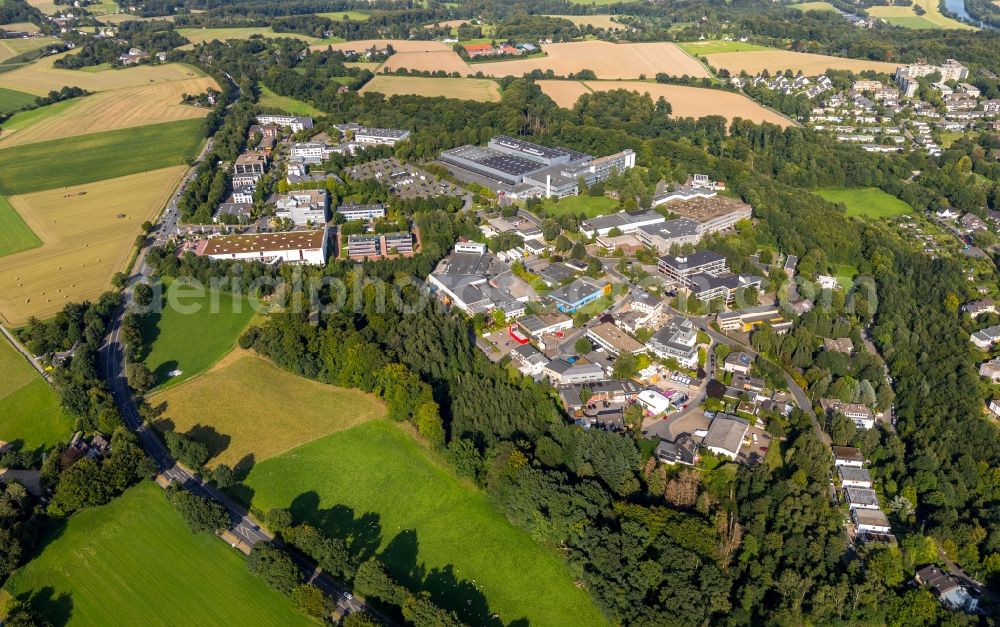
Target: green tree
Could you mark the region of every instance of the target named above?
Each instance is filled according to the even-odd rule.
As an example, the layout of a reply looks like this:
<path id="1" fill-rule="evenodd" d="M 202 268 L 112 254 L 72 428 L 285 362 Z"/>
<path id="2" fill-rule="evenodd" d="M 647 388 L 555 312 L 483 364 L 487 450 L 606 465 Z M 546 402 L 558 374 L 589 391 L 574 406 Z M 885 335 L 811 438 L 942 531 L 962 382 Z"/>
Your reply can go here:
<path id="1" fill-rule="evenodd" d="M 127 363 L 126 370 L 126 375 L 129 387 L 139 394 L 144 393 L 156 385 L 156 377 L 143 362 L 139 362 Z"/>
<path id="2" fill-rule="evenodd" d="M 154 296 L 153 288 L 146 283 L 141 282 L 136 284 L 133 290 L 133 296 L 136 304 L 142 307 L 147 307 L 152 304 Z"/>
<path id="3" fill-rule="evenodd" d="M 354 585 L 355 591 L 362 596 L 375 598 L 397 606 L 401 605 L 407 594 L 405 589 L 398 585 L 392 578 L 382 563 L 373 558 L 360 565 L 355 576 Z"/>
<path id="4" fill-rule="evenodd" d="M 593 350 L 593 347 L 590 339 L 584 335 L 581 335 L 574 343 L 574 349 L 577 354 L 581 355 L 585 355 L 589 353 Z"/>
<path id="5" fill-rule="evenodd" d="M 301 572 L 287 553 L 267 543 L 256 543 L 246 561 L 248 572 L 260 577 L 269 587 L 289 595 L 301 580 Z"/>
<path id="6" fill-rule="evenodd" d="M 220 503 L 192 493 L 179 487 L 171 486 L 166 492 L 167 499 L 184 518 L 192 532 L 218 533 L 230 527 L 230 518 L 227 510 Z"/>
<path id="7" fill-rule="evenodd" d="M 433 401 L 426 401 L 419 406 L 415 415 L 414 421 L 419 432 L 434 446 L 443 446 L 445 442 L 445 432 L 438 404 Z"/>
<path id="8" fill-rule="evenodd" d="M 334 604 L 319 588 L 311 584 L 302 584 L 293 589 L 290 596 L 292 603 L 298 611 L 308 616 L 319 618 L 323 618 L 327 616 L 332 612 Z"/>

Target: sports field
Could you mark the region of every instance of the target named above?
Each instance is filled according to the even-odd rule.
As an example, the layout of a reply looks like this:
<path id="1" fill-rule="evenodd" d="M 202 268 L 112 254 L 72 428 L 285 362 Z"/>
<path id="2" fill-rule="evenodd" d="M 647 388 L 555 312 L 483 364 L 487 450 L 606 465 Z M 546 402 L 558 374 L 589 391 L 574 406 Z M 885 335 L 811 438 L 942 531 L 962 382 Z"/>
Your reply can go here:
<path id="1" fill-rule="evenodd" d="M 255 313 L 248 299 L 231 293 L 197 288 L 183 283 L 172 283 L 163 288 L 162 311 L 145 314 L 141 321 L 144 344 L 150 348 L 144 362 L 156 376 L 158 384 L 175 385 L 205 371 L 232 349 L 238 337 Z M 167 377 L 172 370 L 181 370 L 183 374 L 173 377 Z"/>
<path id="2" fill-rule="evenodd" d="M 815 190 L 816 194 L 831 202 L 845 204 L 847 216 L 862 216 L 876 218 L 887 218 L 910 214 L 914 211 L 907 203 L 877 188 L 871 187 L 867 188 L 843 188 Z"/>
<path id="3" fill-rule="evenodd" d="M 40 555 L 14 574 L 4 587 L 15 595 L 44 591 L 35 607 L 55 625 L 313 625 L 317 624 L 295 612 L 287 598 L 247 571 L 242 555 L 211 535 L 193 534 L 156 485 L 146 481 L 104 506 L 85 509 L 50 531 Z"/>
<path id="4" fill-rule="evenodd" d="M 199 120 L 185 120 L 105 132 L 0 149 L 0 194 L 22 194 L 64 186 L 75 185 L 183 164 L 186 159 L 196 154 L 203 140 L 203 122 Z"/>
<path id="5" fill-rule="evenodd" d="M 175 63 L 156 65 L 143 65 L 122 69 L 111 69 L 95 72 L 61 69 L 53 67 L 54 61 L 68 53 L 44 57 L 35 62 L 8 72 L 0 73 L 0 87 L 38 95 L 47 95 L 50 91 L 59 89 L 65 86 L 75 86 L 91 91 L 103 91 L 148 85 L 154 83 L 200 78 L 205 76 L 201 71 L 191 66 Z"/>
<path id="6" fill-rule="evenodd" d="M 16 110 L 26 105 L 31 104 L 35 101 L 36 96 L 34 95 L 7 89 L 0 88 L 0 114 L 5 114 Z"/>
<path id="7" fill-rule="evenodd" d="M 384 75 L 378 75 L 366 84 L 360 92 L 379 92 L 387 96 L 400 95 L 416 95 L 430 97 L 442 97 L 482 101 L 500 101 L 499 85 L 494 81 L 487 79 L 461 78 L 430 78 Z"/>
<path id="8" fill-rule="evenodd" d="M 770 50 L 768 47 L 755 44 L 735 41 L 715 40 L 704 40 L 679 43 L 677 45 L 690 54 L 696 56 L 733 52 L 746 52 Z"/>
<path id="9" fill-rule="evenodd" d="M 708 72 L 697 60 L 693 59 L 671 42 L 618 44 L 596 40 L 585 41 L 549 44 L 543 47 L 547 56 L 479 64 L 475 67 L 490 75 L 500 77 L 510 75 L 519 76 L 536 69 L 546 71 L 550 69 L 557 75 L 566 76 L 584 69 L 591 69 L 599 79 L 635 79 L 642 75 L 651 78 L 661 72 L 676 76 L 709 77 Z"/>
<path id="10" fill-rule="evenodd" d="M 722 90 L 635 81 L 544 81 L 537 81 L 544 92 L 562 107 L 571 108 L 582 94 L 591 92 L 624 89 L 649 94 L 654 102 L 662 96 L 671 104 L 673 117 L 692 117 L 697 118 L 713 115 L 723 116 L 730 120 L 739 117 L 760 123 L 767 122 L 786 127 L 792 124 L 791 120 L 741 94 Z"/>
<path id="11" fill-rule="evenodd" d="M 316 117 L 326 115 L 321 111 L 308 103 L 292 98 L 279 95 L 274 92 L 261 83 L 258 86 L 260 93 L 259 104 L 264 107 L 271 107 L 276 108 L 293 115 L 308 116 L 312 116 Z"/>
<path id="12" fill-rule="evenodd" d="M 940 11 L 937 0 L 914 0 L 914 5 L 923 7 L 925 14 L 919 17 L 914 11 L 912 6 L 873 6 L 866 9 L 872 17 L 883 19 L 890 24 L 907 28 L 918 29 L 955 29 L 978 30 L 975 26 L 944 16 Z"/>
<path id="13" fill-rule="evenodd" d="M 232 39 L 243 40 L 248 39 L 255 35 L 260 35 L 267 38 L 292 38 L 307 42 L 313 41 L 315 37 L 293 33 L 277 33 L 270 27 L 238 27 L 234 28 L 178 28 L 177 32 L 194 44 L 207 42 L 215 40 L 224 41 Z M 183 45 L 182 49 L 188 47 Z"/>
<path id="14" fill-rule="evenodd" d="M 249 454 L 258 463 L 323 436 L 384 416 L 384 405 L 375 397 L 355 389 L 338 388 L 283 371 L 268 360 L 253 353 L 236 349 L 205 374 L 187 382 L 151 396 L 149 401 L 154 407 L 166 403 L 165 412 L 156 424 L 159 428 L 168 421 L 180 432 L 195 431 L 195 438 L 207 444 L 213 456 L 209 466 L 224 463 L 234 467 Z"/>
<path id="15" fill-rule="evenodd" d="M 725 69 L 734 74 L 739 74 L 742 70 L 754 76 L 766 69 L 772 73 L 785 70 L 800 71 L 809 76 L 818 75 L 829 69 L 854 71 L 873 70 L 880 72 L 893 73 L 899 64 L 805 53 L 777 50 L 765 50 L 753 52 L 730 52 L 706 55 L 711 66 L 717 69 Z"/>
<path id="16" fill-rule="evenodd" d="M 8 199 L 34 234 L 43 242 L 42 246 L 3 257 L 0 266 L 0 316 L 13 325 L 23 324 L 31 316 L 47 318 L 68 303 L 97 298 L 109 288 L 112 275 L 124 267 L 144 221 L 153 219 L 165 203 L 186 170 L 184 165 L 13 197 Z"/>
<path id="17" fill-rule="evenodd" d="M 291 508 L 294 517 L 343 534 L 343 509 L 329 509 L 344 505 L 355 520 L 363 516 L 376 517 L 378 527 L 365 526 L 364 532 L 375 532 L 381 556 L 397 579 L 412 588 L 420 585 L 412 573 L 453 567 L 456 578 L 469 583 L 459 587 L 430 576 L 426 585 L 440 604 L 457 611 L 465 624 L 493 623 L 476 599 L 480 593 L 505 625 L 515 621 L 535 625 L 603 625 L 607 623 L 584 591 L 574 586 L 574 578 L 559 554 L 540 546 L 497 513 L 482 492 L 458 482 L 451 472 L 432 463 L 421 446 L 408 434 L 388 420 L 375 420 L 324 437 L 254 466 L 246 482 L 253 492 L 253 507 L 263 512 L 276 507 Z M 474 585 L 479 591 L 467 592 Z"/>
<path id="18" fill-rule="evenodd" d="M 0 257 L 40 246 L 41 242 L 12 207 L 5 197 L 0 196 Z"/>
<path id="19" fill-rule="evenodd" d="M 615 212 L 619 201 L 606 196 L 595 196 L 579 195 L 566 197 L 554 203 L 552 199 L 546 199 L 542 205 L 546 212 L 556 217 L 570 213 L 577 216 L 584 214 L 589 218 Z"/>
<path id="20" fill-rule="evenodd" d="M 622 29 L 626 27 L 619 21 L 613 21 L 626 16 L 622 15 L 549 15 L 547 17 L 559 18 L 568 20 L 579 26 L 591 26 L 595 28 L 614 29 Z"/>
<path id="21" fill-rule="evenodd" d="M 6 39 L 0 39 L 0 63 L 29 52 L 43 48 L 59 41 L 59 40 L 53 37 L 32 37 L 30 38 Z"/>
<path id="22" fill-rule="evenodd" d="M 5 337 L 0 337 L 0 440 L 10 443 L 19 443 L 23 450 L 47 449 L 56 444 L 69 439 L 74 423 L 61 409 L 57 396 L 49 385 Z"/>
<path id="23" fill-rule="evenodd" d="M 336 21 L 366 21 L 371 18 L 371 14 L 364 13 L 357 11 L 350 10 L 346 11 L 328 12 L 317 13 L 316 15 Z"/>
<path id="24" fill-rule="evenodd" d="M 205 77 L 103 92 L 70 101 L 65 101 L 13 116 L 4 126 L 0 136 L 0 148 L 113 130 L 173 121 L 204 118 L 210 109 L 180 104 L 182 95 L 202 93 L 209 88 L 219 89 L 213 78 Z"/>

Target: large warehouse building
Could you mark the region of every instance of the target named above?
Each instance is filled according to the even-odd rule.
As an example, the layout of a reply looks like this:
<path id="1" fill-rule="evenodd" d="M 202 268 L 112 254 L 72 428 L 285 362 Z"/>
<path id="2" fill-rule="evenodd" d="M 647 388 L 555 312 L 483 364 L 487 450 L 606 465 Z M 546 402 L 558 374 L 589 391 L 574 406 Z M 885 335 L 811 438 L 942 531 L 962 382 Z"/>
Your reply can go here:
<path id="1" fill-rule="evenodd" d="M 328 247 L 328 233 L 325 227 L 318 230 L 268 233 L 210 237 L 197 243 L 194 252 L 198 255 L 220 260 L 260 261 L 266 263 L 280 262 L 294 264 L 322 265 L 326 263 Z"/>
<path id="2" fill-rule="evenodd" d="M 578 182 L 581 177 L 587 185 L 606 179 L 612 171 L 623 171 L 635 166 L 635 153 L 629 149 L 613 155 L 597 158 L 566 148 L 551 148 L 505 136 L 499 136 L 492 139 L 485 148 L 468 145 L 441 152 L 440 161 L 481 182 L 487 183 L 496 190 L 515 198 L 542 197 L 564 197 L 579 193 Z"/>

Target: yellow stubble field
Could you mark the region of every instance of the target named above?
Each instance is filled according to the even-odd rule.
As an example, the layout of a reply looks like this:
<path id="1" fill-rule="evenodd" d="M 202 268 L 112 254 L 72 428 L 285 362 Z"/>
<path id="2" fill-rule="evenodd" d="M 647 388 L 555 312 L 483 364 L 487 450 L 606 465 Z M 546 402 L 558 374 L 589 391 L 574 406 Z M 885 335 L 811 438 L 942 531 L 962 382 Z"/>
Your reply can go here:
<path id="1" fill-rule="evenodd" d="M 45 95 L 66 86 L 75 86 L 91 91 L 102 91 L 150 85 L 156 83 L 186 80 L 205 77 L 203 73 L 188 65 L 173 63 L 158 65 L 143 65 L 120 70 L 114 69 L 92 72 L 54 68 L 53 63 L 64 54 L 43 57 L 32 64 L 4 73 L 0 73 L 0 87 L 37 95 Z"/>
<path id="2" fill-rule="evenodd" d="M 186 170 L 187 166 L 175 166 L 154 171 L 75 186 L 10 197 L 9 202 L 43 243 L 40 247 L 5 256 L 0 264 L 0 316 L 11 325 L 23 325 L 31 315 L 44 318 L 54 314 L 68 303 L 97 298 L 110 287 L 112 274 L 122 270 L 131 254 L 136 236 L 141 233 L 141 223 L 152 219 L 165 204 Z"/>
<path id="3" fill-rule="evenodd" d="M 181 120 L 205 117 L 210 109 L 180 104 L 182 94 L 198 94 L 209 88 L 220 89 L 213 78 L 202 77 L 97 93 L 77 100 L 74 104 L 54 115 L 43 117 L 21 129 L 0 131 L 0 148 L 124 128 Z"/>
<path id="4" fill-rule="evenodd" d="M 651 79 L 660 72 L 675 76 L 708 77 L 708 71 L 699 63 L 670 42 L 617 44 L 596 40 L 550 44 L 542 46 L 546 56 L 526 59 L 474 64 L 474 71 L 482 70 L 484 74 L 499 77 L 510 75 L 519 76 L 536 69 L 546 71 L 550 69 L 557 75 L 566 76 L 584 69 L 592 70 L 599 79 L 635 79 L 643 75 Z"/>
<path id="5" fill-rule="evenodd" d="M 390 43 L 396 52 L 424 52 L 451 51 L 451 47 L 441 42 L 435 41 L 403 40 L 355 40 L 331 44 L 313 45 L 309 49 L 318 50 L 326 50 L 330 47 L 334 50 L 352 50 L 359 52 L 375 47 L 381 49 Z"/>
<path id="6" fill-rule="evenodd" d="M 444 71 L 448 73 L 457 72 L 464 77 L 477 71 L 451 49 L 442 51 L 404 52 L 398 52 L 388 58 L 379 70 L 380 72 L 384 70 L 394 71 L 400 68 L 422 71 Z"/>
<path id="7" fill-rule="evenodd" d="M 400 95 L 416 95 L 430 97 L 440 96 L 459 99 L 482 101 L 500 101 L 499 85 L 494 81 L 489 79 L 459 78 L 432 78 L 386 75 L 378 75 L 362 88 L 360 92 L 379 92 L 387 96 Z"/>

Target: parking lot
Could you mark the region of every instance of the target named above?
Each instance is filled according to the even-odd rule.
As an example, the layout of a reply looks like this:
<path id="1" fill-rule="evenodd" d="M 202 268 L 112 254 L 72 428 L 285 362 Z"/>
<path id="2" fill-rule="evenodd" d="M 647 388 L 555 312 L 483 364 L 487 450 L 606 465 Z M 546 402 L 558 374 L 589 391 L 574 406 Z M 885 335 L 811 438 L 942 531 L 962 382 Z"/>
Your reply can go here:
<path id="1" fill-rule="evenodd" d="M 448 195 L 461 197 L 467 192 L 447 181 L 441 180 L 421 169 L 411 165 L 401 163 L 395 158 L 387 158 L 352 166 L 348 171 L 351 177 L 357 179 L 375 179 L 389 186 L 391 190 L 402 198 L 432 197 L 437 196 Z"/>
<path id="2" fill-rule="evenodd" d="M 749 429 L 742 450 L 741 448 L 740 457 L 753 463 L 759 462 L 763 460 L 773 442 L 773 437 L 769 434 L 760 426 L 755 426 L 751 425 Z"/>
<path id="3" fill-rule="evenodd" d="M 476 340 L 480 347 L 490 360 L 495 361 L 499 361 L 510 354 L 511 351 L 519 346 L 519 343 L 512 338 L 506 328 L 492 333 L 483 338 Z"/>

